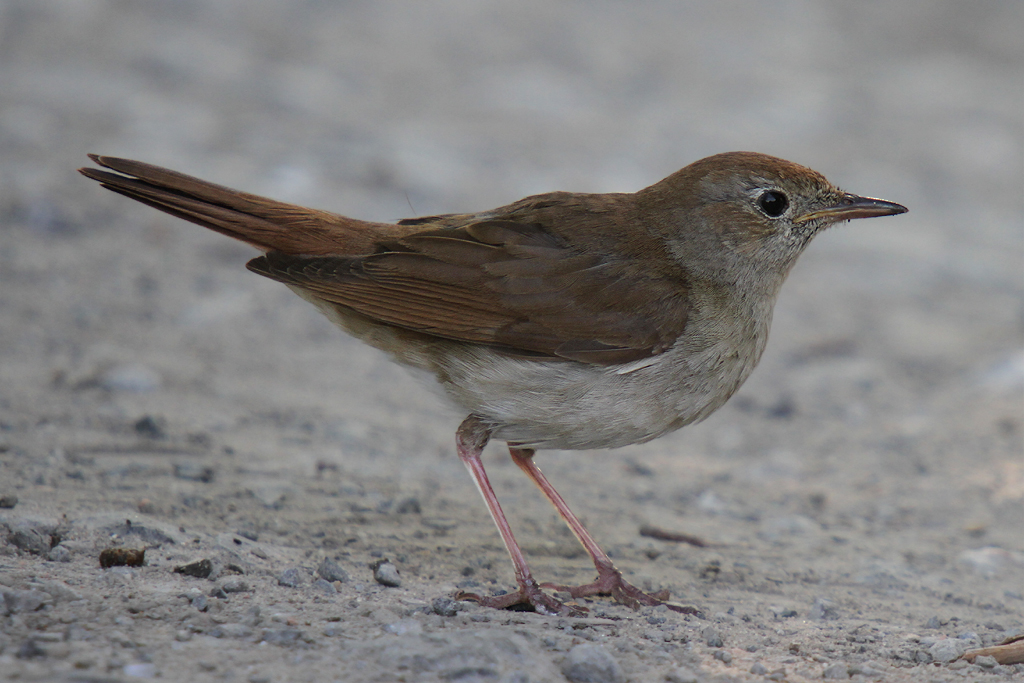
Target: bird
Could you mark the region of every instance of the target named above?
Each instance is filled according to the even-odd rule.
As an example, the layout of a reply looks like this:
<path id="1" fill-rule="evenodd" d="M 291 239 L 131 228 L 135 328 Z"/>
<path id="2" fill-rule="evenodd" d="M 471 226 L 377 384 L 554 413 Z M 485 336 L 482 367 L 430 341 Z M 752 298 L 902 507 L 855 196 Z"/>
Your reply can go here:
<path id="1" fill-rule="evenodd" d="M 513 564 L 517 589 L 494 596 L 460 592 L 455 597 L 499 609 L 529 609 L 548 615 L 581 615 L 578 599 L 602 595 L 634 608 L 669 604 L 669 592 L 648 593 L 629 583 L 533 461 L 537 449 L 603 449 L 643 443 L 704 419 L 723 405 L 749 377 L 765 350 L 777 293 L 795 262 L 815 235 L 841 221 L 906 213 L 901 204 L 845 192 L 806 166 L 760 153 L 728 152 L 703 158 L 635 193 L 552 192 L 530 196 L 489 211 L 427 216 L 386 223 L 365 221 L 245 193 L 151 164 L 112 156 L 88 155 L 97 166 L 78 170 L 108 189 L 169 214 L 252 245 L 264 253 L 246 263 L 249 270 L 286 285 L 350 335 L 387 353 L 395 362 L 432 374 L 450 401 L 467 415 L 456 430 L 456 449 L 485 502 Z M 575 586 L 537 582 L 489 481 L 480 454 L 491 439 L 506 441 L 512 460 L 543 493 L 590 556 L 598 575 L 593 582 Z"/>

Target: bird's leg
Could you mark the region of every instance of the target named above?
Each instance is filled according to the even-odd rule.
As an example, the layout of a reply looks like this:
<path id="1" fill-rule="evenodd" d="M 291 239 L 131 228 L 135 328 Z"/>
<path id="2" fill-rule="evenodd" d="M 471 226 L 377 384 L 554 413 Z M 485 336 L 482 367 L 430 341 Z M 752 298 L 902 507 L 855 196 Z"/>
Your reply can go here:
<path id="1" fill-rule="evenodd" d="M 580 586 L 568 586 L 544 583 L 543 587 L 567 592 L 574 598 L 596 595 L 609 595 L 616 601 L 636 609 L 642 606 L 656 606 L 664 603 L 670 596 L 667 590 L 651 595 L 626 582 L 607 554 L 603 551 L 533 461 L 534 450 L 510 445 L 509 449 L 513 460 L 541 490 L 557 510 L 559 514 L 591 557 L 598 572 L 598 577 L 594 582 Z"/>
<path id="2" fill-rule="evenodd" d="M 531 607 L 537 612 L 550 615 L 580 616 L 580 608 L 571 608 L 553 597 L 544 593 L 532 575 L 525 558 L 515 538 L 489 481 L 481 460 L 481 454 L 490 437 L 490 429 L 471 414 L 459 427 L 456 438 L 459 457 L 468 469 L 490 512 L 512 561 L 519 590 L 515 593 L 498 596 L 484 596 L 460 591 L 455 597 L 461 600 L 471 600 L 488 607 L 504 609 L 522 605 Z"/>

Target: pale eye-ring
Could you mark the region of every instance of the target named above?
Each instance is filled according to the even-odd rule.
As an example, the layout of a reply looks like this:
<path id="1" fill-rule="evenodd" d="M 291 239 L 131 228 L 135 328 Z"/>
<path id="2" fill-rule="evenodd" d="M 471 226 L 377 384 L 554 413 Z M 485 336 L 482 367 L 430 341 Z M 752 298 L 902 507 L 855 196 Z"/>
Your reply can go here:
<path id="1" fill-rule="evenodd" d="M 789 206 L 789 200 L 785 194 L 776 190 L 767 190 L 760 195 L 756 200 L 759 208 L 768 216 L 772 218 L 776 218 L 782 215 L 786 211 Z"/>

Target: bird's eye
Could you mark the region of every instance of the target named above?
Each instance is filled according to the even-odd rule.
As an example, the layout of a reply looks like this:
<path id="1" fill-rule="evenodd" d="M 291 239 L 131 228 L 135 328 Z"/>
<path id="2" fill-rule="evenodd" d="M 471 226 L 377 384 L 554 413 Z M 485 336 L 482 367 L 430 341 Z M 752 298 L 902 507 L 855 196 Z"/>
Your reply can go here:
<path id="1" fill-rule="evenodd" d="M 757 200 L 757 204 L 762 211 L 768 216 L 774 218 L 781 216 L 789 206 L 789 201 L 785 194 L 781 192 L 773 190 L 768 190 L 760 195 Z"/>

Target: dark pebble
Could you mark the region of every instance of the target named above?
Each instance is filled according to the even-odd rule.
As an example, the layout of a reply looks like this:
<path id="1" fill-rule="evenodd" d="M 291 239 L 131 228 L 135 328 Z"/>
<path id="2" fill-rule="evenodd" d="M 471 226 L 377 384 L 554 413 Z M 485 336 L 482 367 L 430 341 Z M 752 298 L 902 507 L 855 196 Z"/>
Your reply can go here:
<path id="1" fill-rule="evenodd" d="M 720 633 L 715 629 L 711 627 L 708 627 L 703 630 L 702 635 L 708 647 L 719 648 L 724 646 L 724 640 Z"/>
<path id="2" fill-rule="evenodd" d="M 146 415 L 135 422 L 133 426 L 136 433 L 143 437 L 151 439 L 162 439 L 167 436 L 161 424 L 161 421 L 150 415 Z"/>
<path id="3" fill-rule="evenodd" d="M 0 508 L 14 508 L 17 504 L 19 500 L 17 496 L 12 494 L 4 494 L 0 496 Z"/>
<path id="4" fill-rule="evenodd" d="M 718 650 L 713 654 L 714 658 L 726 664 L 731 664 L 733 657 L 729 651 L 725 650 Z"/>
<path id="5" fill-rule="evenodd" d="M 191 603 L 194 608 L 201 612 L 207 611 L 209 604 L 208 597 L 204 595 L 200 595 L 192 599 Z"/>
<path id="6" fill-rule="evenodd" d="M 219 587 L 215 587 L 209 592 L 209 596 L 220 599 L 225 600 L 228 598 L 228 594 L 223 588 Z"/>
<path id="7" fill-rule="evenodd" d="M 182 565 L 177 566 L 172 570 L 177 573 L 192 577 L 204 579 L 209 577 L 213 570 L 213 565 L 211 560 L 205 558 Z"/>
<path id="8" fill-rule="evenodd" d="M 399 501 L 395 509 L 396 513 L 401 514 L 421 514 L 422 510 L 421 505 L 417 498 L 413 497 L 409 497 Z"/>
<path id="9" fill-rule="evenodd" d="M 318 578 L 313 583 L 313 588 L 327 595 L 333 595 L 338 592 L 332 583 L 322 578 Z"/>
<path id="10" fill-rule="evenodd" d="M 209 483 L 213 481 L 215 477 L 215 472 L 214 468 L 207 466 L 202 466 L 191 463 L 179 463 L 174 466 L 174 473 L 177 478 L 192 481 L 198 481 L 204 483 Z"/>
<path id="11" fill-rule="evenodd" d="M 145 561 L 145 549 L 113 548 L 108 548 L 101 551 L 99 558 L 99 563 L 102 568 L 121 566 L 137 567 L 143 565 Z"/>
<path id="12" fill-rule="evenodd" d="M 30 638 L 22 643 L 16 653 L 16 657 L 20 659 L 28 659 L 46 657 L 46 651 L 39 646 L 35 639 Z"/>
<path id="13" fill-rule="evenodd" d="M 444 617 L 454 617 L 458 612 L 459 606 L 457 602 L 451 599 L 443 597 L 440 597 L 433 600 L 431 607 L 431 611 L 434 613 Z"/>

